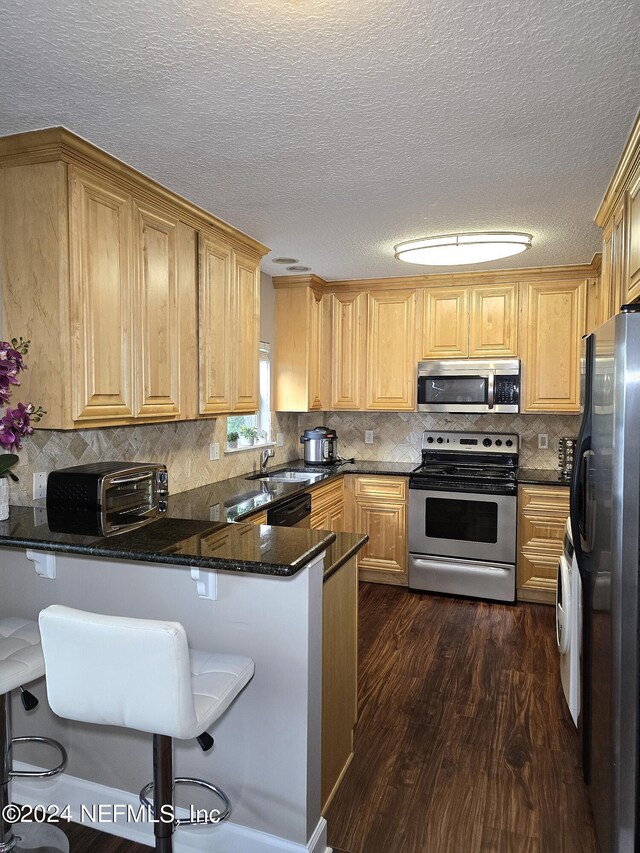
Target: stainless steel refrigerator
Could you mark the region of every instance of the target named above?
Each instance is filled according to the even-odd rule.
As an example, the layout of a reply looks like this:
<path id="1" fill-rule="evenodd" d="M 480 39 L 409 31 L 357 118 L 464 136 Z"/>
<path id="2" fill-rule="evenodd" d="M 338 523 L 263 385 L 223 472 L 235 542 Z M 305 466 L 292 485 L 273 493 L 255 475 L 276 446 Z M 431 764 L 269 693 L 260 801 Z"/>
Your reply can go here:
<path id="1" fill-rule="evenodd" d="M 639 801 L 638 747 L 639 705 L 638 701 L 639 635 L 640 630 L 638 585 L 640 536 L 640 313 L 632 313 L 637 306 L 630 306 L 630 312 L 617 315 L 585 339 L 583 366 L 583 415 L 576 455 L 571 494 L 571 518 L 583 591 L 582 710 L 579 723 L 583 746 L 583 765 L 602 853 L 633 853 L 640 850 L 638 809 Z"/>

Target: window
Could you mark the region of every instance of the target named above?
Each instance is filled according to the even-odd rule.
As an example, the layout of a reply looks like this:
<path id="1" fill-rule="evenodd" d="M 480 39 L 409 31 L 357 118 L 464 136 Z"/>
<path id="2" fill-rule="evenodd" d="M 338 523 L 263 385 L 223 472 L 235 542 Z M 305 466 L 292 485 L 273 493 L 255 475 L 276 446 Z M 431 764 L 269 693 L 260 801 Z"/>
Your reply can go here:
<path id="1" fill-rule="evenodd" d="M 236 415 L 227 417 L 227 437 L 231 433 L 239 433 L 237 448 L 262 445 L 271 443 L 271 418 L 270 399 L 271 393 L 270 358 L 270 344 L 260 341 L 259 356 L 259 409 L 255 415 Z M 236 449 L 235 445 L 227 440 L 227 451 Z M 253 429 L 258 433 L 252 442 L 249 440 Z"/>

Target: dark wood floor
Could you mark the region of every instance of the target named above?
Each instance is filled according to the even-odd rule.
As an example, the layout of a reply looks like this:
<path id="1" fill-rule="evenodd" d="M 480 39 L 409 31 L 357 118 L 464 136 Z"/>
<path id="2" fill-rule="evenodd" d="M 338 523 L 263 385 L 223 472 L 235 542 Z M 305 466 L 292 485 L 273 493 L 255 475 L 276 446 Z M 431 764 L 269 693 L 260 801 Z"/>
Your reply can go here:
<path id="1" fill-rule="evenodd" d="M 581 778 L 577 735 L 561 695 L 553 608 L 540 605 L 507 606 L 440 597 L 381 585 L 363 584 L 360 595 L 360 712 L 354 758 L 327 813 L 329 843 L 352 853 L 598 853 L 587 794 Z"/>

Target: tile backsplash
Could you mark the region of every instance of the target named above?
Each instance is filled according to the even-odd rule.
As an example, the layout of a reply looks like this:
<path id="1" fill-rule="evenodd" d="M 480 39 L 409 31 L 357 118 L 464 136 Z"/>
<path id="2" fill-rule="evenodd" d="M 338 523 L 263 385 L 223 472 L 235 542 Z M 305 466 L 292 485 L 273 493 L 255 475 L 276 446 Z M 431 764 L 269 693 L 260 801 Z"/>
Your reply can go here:
<path id="1" fill-rule="evenodd" d="M 34 472 L 47 472 L 59 468 L 102 461 L 124 460 L 163 463 L 168 467 L 170 492 L 176 493 L 257 470 L 259 465 L 259 448 L 228 454 L 223 453 L 226 442 L 226 418 L 221 417 L 217 419 L 72 431 L 59 431 L 38 429 L 25 441 L 19 454 L 20 460 L 13 470 L 19 478 L 19 483 L 10 482 L 10 502 L 15 505 L 29 505 L 32 501 L 32 476 Z M 299 457 L 297 415 L 282 413 L 272 414 L 272 433 L 284 433 L 284 447 L 273 447 L 275 455 L 270 464 L 282 464 Z M 220 443 L 220 461 L 209 461 L 209 444 L 215 441 Z"/>
<path id="2" fill-rule="evenodd" d="M 226 437 L 226 419 L 222 417 L 214 420 L 193 421 L 72 431 L 38 430 L 24 442 L 18 465 L 13 469 L 20 481 L 10 484 L 10 502 L 16 505 L 29 505 L 32 501 L 32 476 L 34 472 L 48 472 L 54 469 L 93 462 L 118 460 L 166 463 L 169 472 L 170 492 L 175 493 L 258 470 L 259 448 L 228 454 L 223 453 Z M 307 427 L 324 424 L 337 430 L 339 454 L 359 460 L 419 462 L 422 434 L 424 429 L 471 430 L 487 432 L 514 432 L 520 435 L 520 464 L 525 468 L 556 469 L 559 437 L 576 437 L 579 425 L 578 416 L 532 415 L 429 415 L 414 413 L 328 412 L 301 415 L 275 412 L 272 417 L 272 431 L 284 433 L 284 447 L 273 447 L 275 455 L 270 465 L 279 465 L 302 457 L 299 436 Z M 220 442 L 221 459 L 209 462 L 209 444 L 214 441 Z M 548 434 L 548 450 L 538 449 L 538 433 Z M 364 444 L 364 430 L 374 430 L 374 445 Z"/>
<path id="3" fill-rule="evenodd" d="M 520 436 L 520 467 L 539 469 L 555 469 L 558 465 L 558 443 L 561 436 L 576 437 L 581 419 L 575 416 L 524 414 L 504 415 L 457 415 L 453 414 L 431 415 L 420 413 L 328 412 L 301 415 L 298 424 L 300 431 L 321 423 L 337 431 L 339 453 L 346 458 L 354 457 L 358 460 L 419 462 L 422 431 L 427 430 L 445 430 L 516 433 Z M 548 450 L 538 449 L 538 434 L 548 434 Z M 364 443 L 364 430 L 373 430 L 374 442 L 371 446 Z"/>

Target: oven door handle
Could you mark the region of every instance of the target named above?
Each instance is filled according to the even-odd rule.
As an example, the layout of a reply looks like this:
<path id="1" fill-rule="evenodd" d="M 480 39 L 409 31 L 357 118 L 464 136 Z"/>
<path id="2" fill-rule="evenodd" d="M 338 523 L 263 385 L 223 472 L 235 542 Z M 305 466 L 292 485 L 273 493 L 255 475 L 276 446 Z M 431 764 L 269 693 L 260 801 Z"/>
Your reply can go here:
<path id="1" fill-rule="evenodd" d="M 494 392 L 495 376 L 493 372 L 488 375 L 488 407 L 490 410 L 494 408 Z"/>

